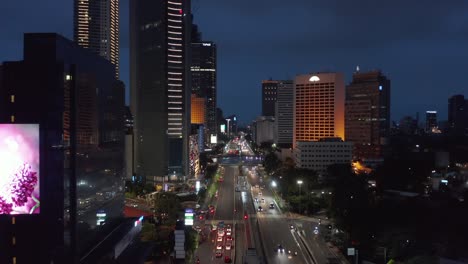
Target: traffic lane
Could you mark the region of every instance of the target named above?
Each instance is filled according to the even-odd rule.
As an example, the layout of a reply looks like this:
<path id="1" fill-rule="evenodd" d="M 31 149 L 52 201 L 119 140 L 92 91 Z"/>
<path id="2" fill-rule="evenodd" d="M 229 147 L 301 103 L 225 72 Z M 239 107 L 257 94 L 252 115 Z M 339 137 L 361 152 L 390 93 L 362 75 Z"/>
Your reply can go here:
<path id="1" fill-rule="evenodd" d="M 224 177 L 223 175 L 224 181 L 218 184 L 218 196 L 216 204 L 216 210 L 214 218 L 216 220 L 228 220 L 233 219 L 234 207 L 234 175 L 236 167 L 229 166 L 225 166 Z"/>
<path id="2" fill-rule="evenodd" d="M 299 243 L 301 242 L 295 240 L 291 232 L 287 223 L 283 219 L 279 218 L 269 218 L 259 217 L 259 221 L 262 239 L 264 244 L 266 257 L 269 263 L 291 263 L 304 264 L 308 263 L 306 260 L 305 252 Z M 293 256 L 289 259 L 288 249 L 293 253 L 296 252 L 299 254 L 297 256 Z M 281 253 L 277 252 L 278 246 L 279 244 L 284 248 L 285 252 Z"/>
<path id="3" fill-rule="evenodd" d="M 322 229 L 317 223 L 313 223 L 308 221 L 300 221 L 302 225 L 301 228 L 303 231 L 303 236 L 309 244 L 310 247 L 318 261 L 321 260 L 326 260 L 329 258 L 336 258 L 341 259 L 338 255 L 330 249 L 324 240 L 322 235 L 325 235 L 319 232 L 325 232 L 322 225 Z M 319 231 L 318 234 L 314 234 L 315 227 L 317 227 Z"/>

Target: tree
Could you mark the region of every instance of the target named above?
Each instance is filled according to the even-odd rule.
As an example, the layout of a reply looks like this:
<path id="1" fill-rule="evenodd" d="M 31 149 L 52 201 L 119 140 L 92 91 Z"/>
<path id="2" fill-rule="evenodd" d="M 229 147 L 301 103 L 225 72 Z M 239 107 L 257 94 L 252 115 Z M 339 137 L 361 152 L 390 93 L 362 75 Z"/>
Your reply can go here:
<path id="1" fill-rule="evenodd" d="M 266 172 L 269 174 L 270 174 L 277 170 L 281 166 L 281 162 L 278 158 L 275 153 L 271 152 L 269 152 L 265 157 L 263 164 L 264 167 Z"/>
<path id="2" fill-rule="evenodd" d="M 173 193 L 165 192 L 157 193 L 154 197 L 154 209 L 157 216 L 162 223 L 166 222 L 173 223 L 177 218 L 179 211 L 180 213 L 181 207 L 180 202 L 177 196 Z"/>

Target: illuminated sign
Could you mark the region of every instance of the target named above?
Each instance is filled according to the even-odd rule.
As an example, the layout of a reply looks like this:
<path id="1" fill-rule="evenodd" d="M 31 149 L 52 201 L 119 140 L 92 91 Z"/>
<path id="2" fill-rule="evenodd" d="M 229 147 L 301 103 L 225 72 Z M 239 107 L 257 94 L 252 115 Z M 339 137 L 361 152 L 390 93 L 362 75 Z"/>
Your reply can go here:
<path id="1" fill-rule="evenodd" d="M 234 116 L 233 120 L 236 121 L 237 120 L 235 116 Z"/>
<path id="2" fill-rule="evenodd" d="M 226 133 L 226 125 L 225 124 L 221 124 L 220 127 L 221 133 Z"/>
<path id="3" fill-rule="evenodd" d="M 217 135 L 215 134 L 211 134 L 210 140 L 211 144 L 217 144 Z"/>
<path id="4" fill-rule="evenodd" d="M 97 220 L 96 223 L 98 226 L 106 224 L 105 223 L 107 214 L 103 211 L 101 210 L 96 213 Z"/>
<path id="5" fill-rule="evenodd" d="M 196 181 L 196 185 L 195 186 L 196 192 L 199 192 L 200 188 L 200 181 Z"/>
<path id="6" fill-rule="evenodd" d="M 383 89 L 382 85 L 380 85 L 379 88 L 380 91 L 384 90 Z"/>
<path id="7" fill-rule="evenodd" d="M 39 162 L 40 158 L 39 151 L 39 124 L 0 124 L 0 214 L 8 214 L 12 215 L 23 214 L 40 214 L 40 192 L 39 188 L 40 184 L 40 179 L 39 170 L 40 166 Z"/>
<path id="8" fill-rule="evenodd" d="M 193 226 L 194 216 L 193 210 L 191 209 L 186 209 L 185 212 L 185 225 L 188 226 Z"/>
<path id="9" fill-rule="evenodd" d="M 320 78 L 319 77 L 314 75 L 315 76 L 310 77 L 309 81 L 311 82 L 315 82 L 320 81 Z"/>
<path id="10" fill-rule="evenodd" d="M 211 43 L 202 43 L 203 46 L 206 46 L 211 47 Z"/>
<path id="11" fill-rule="evenodd" d="M 426 113 L 435 114 L 437 114 L 437 111 L 426 111 Z"/>

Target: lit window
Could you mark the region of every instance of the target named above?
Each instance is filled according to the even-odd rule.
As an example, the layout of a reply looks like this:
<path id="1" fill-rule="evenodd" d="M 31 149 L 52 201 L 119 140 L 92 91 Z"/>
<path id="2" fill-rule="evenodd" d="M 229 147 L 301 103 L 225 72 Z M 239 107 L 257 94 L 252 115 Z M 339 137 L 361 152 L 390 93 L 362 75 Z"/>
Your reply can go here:
<path id="1" fill-rule="evenodd" d="M 16 218 L 14 217 L 12 217 L 12 225 L 15 225 L 16 221 Z"/>
<path id="2" fill-rule="evenodd" d="M 72 76 L 68 74 L 67 74 L 65 79 L 68 80 L 66 81 L 72 80 Z"/>
<path id="3" fill-rule="evenodd" d="M 11 103 L 14 103 L 15 101 L 15 95 L 11 95 L 10 99 Z"/>
<path id="4" fill-rule="evenodd" d="M 16 238 L 14 235 L 12 238 L 12 245 L 16 245 Z"/>
<path id="5" fill-rule="evenodd" d="M 14 123 L 15 121 L 15 116 L 13 115 L 11 115 L 10 120 L 11 118 L 11 123 Z"/>

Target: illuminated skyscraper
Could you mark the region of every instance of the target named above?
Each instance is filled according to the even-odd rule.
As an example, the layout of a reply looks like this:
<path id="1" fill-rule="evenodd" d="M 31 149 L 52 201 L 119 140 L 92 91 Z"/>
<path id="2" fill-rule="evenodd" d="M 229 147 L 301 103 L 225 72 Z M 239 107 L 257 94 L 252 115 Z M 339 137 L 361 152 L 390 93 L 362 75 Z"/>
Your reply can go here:
<path id="1" fill-rule="evenodd" d="M 294 81 L 294 117 L 293 144 L 295 145 L 300 141 L 317 141 L 323 138 L 338 137 L 344 140 L 344 81 L 342 73 L 318 73 L 316 74 L 297 75 Z"/>
<path id="2" fill-rule="evenodd" d="M 191 44 L 192 48 L 191 76 L 192 88 L 192 93 L 198 95 L 196 96 L 206 98 L 206 125 L 210 132 L 210 133 L 214 133 L 218 130 L 217 125 L 216 113 L 217 99 L 217 93 L 216 84 L 217 80 L 216 63 L 217 59 L 216 54 L 217 51 L 215 43 L 202 41 L 204 42 L 196 42 Z"/>
<path id="3" fill-rule="evenodd" d="M 366 159 L 375 159 L 382 158 L 382 146 L 385 142 L 388 136 L 390 127 L 390 80 L 385 77 L 380 71 L 371 71 L 369 72 L 358 72 L 354 73 L 352 82 L 346 88 L 345 124 L 346 140 L 354 143 L 354 149 L 353 153 L 355 158 Z"/>
<path id="4" fill-rule="evenodd" d="M 275 136 L 276 136 L 275 143 L 279 146 L 284 147 L 291 148 L 292 144 L 293 136 L 293 104 L 294 100 L 293 85 L 293 81 L 287 80 L 283 81 L 278 81 L 277 94 L 275 110 L 275 127 L 276 131 Z"/>
<path id="5" fill-rule="evenodd" d="M 103 57 L 110 61 L 116 67 L 116 77 L 119 73 L 119 0 L 74 0 L 74 40 L 80 46 L 89 49 L 90 51 Z"/>
<path id="6" fill-rule="evenodd" d="M 426 125 L 425 129 L 426 133 L 432 133 L 438 131 L 437 115 L 437 111 L 426 111 Z"/>
<path id="7" fill-rule="evenodd" d="M 135 150 L 135 168 L 137 176 L 144 176 L 147 180 L 152 181 L 157 177 L 171 174 L 188 175 L 188 137 L 190 130 L 190 96 L 191 92 L 190 71 L 190 50 L 191 24 L 190 1 L 182 0 L 130 0 L 130 52 L 131 74 L 130 78 L 131 94 L 131 108 L 134 116 Z"/>

